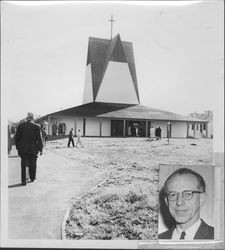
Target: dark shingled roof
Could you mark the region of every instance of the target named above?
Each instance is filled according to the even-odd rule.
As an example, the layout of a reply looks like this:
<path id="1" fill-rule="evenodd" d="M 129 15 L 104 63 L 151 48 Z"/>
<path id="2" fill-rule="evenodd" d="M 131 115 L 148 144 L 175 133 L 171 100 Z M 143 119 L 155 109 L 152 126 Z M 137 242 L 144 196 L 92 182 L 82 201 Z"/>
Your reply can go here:
<path id="1" fill-rule="evenodd" d="M 52 113 L 45 116 L 38 120 L 45 120 L 49 116 L 62 116 L 85 117 L 108 118 L 115 119 L 130 119 L 151 120 L 180 121 L 199 122 L 206 123 L 207 121 L 185 116 L 170 112 L 144 106 L 140 105 L 125 104 L 105 103 L 94 102 L 82 105 Z"/>
<path id="2" fill-rule="evenodd" d="M 91 63 L 91 67 L 93 87 L 93 100 L 95 100 L 102 81 L 108 65 L 109 61 L 123 62 L 127 62 L 129 67 L 133 82 L 137 95 L 138 101 L 140 102 L 138 89 L 137 82 L 136 72 L 134 59 L 133 48 L 132 43 L 128 42 L 121 41 L 119 34 L 111 40 L 91 37 L 89 39 L 88 50 L 87 61 L 87 65 Z"/>

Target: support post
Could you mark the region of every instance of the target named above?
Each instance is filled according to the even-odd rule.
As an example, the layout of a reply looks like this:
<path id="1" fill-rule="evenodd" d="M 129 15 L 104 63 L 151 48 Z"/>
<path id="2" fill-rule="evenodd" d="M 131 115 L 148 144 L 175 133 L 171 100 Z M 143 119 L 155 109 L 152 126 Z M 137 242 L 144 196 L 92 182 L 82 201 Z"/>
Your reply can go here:
<path id="1" fill-rule="evenodd" d="M 50 135 L 50 116 L 48 116 L 48 129 L 47 134 Z"/>
<path id="2" fill-rule="evenodd" d="M 167 124 L 167 131 L 168 145 L 169 143 L 169 139 L 171 135 L 170 124 L 171 126 L 171 124 L 169 120 L 166 124 Z"/>
<path id="3" fill-rule="evenodd" d="M 100 138 L 102 135 L 102 120 L 100 118 Z"/>
<path id="4" fill-rule="evenodd" d="M 77 123 L 75 118 L 74 127 L 74 136 L 77 136 Z"/>
<path id="5" fill-rule="evenodd" d="M 208 123 L 206 123 L 206 138 L 208 138 Z"/>
<path id="6" fill-rule="evenodd" d="M 148 128 L 149 130 L 148 125 L 148 120 L 146 120 L 146 137 L 148 137 Z"/>
<path id="7" fill-rule="evenodd" d="M 189 123 L 187 121 L 187 138 L 189 138 Z"/>
<path id="8" fill-rule="evenodd" d="M 123 137 L 125 137 L 126 124 L 126 120 L 123 120 Z"/>
<path id="9" fill-rule="evenodd" d="M 193 136 L 195 139 L 196 135 L 196 124 L 194 122 L 194 129 Z"/>

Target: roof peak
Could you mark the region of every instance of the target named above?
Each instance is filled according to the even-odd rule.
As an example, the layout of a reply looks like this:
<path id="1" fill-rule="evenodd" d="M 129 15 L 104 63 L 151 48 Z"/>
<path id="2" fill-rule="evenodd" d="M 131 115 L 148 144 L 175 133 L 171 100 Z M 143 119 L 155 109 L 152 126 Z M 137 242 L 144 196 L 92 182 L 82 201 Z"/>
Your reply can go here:
<path id="1" fill-rule="evenodd" d="M 115 38 L 119 39 L 118 38 L 120 39 L 122 43 L 131 44 L 132 44 L 132 42 L 124 41 L 121 40 L 121 37 L 119 32 L 117 35 L 112 38 L 112 40 L 107 38 L 92 37 L 91 35 L 89 38 L 89 40 L 96 40 L 101 41 L 112 42 L 110 41 L 117 39 Z"/>
<path id="2" fill-rule="evenodd" d="M 121 38 L 120 37 L 120 33 L 118 33 L 118 34 L 114 36 L 114 38 L 117 37 Z"/>

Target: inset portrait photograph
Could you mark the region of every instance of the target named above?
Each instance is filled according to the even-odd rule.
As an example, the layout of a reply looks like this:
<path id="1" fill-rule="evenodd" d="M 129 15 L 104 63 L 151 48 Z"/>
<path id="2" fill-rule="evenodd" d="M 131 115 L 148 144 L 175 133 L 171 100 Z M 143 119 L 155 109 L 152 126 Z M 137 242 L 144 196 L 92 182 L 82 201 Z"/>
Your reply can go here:
<path id="1" fill-rule="evenodd" d="M 159 188 L 159 214 L 158 239 L 172 240 L 174 241 L 185 240 L 189 241 L 196 240 L 214 240 L 214 168 L 211 166 L 190 166 L 168 165 L 160 165 Z"/>

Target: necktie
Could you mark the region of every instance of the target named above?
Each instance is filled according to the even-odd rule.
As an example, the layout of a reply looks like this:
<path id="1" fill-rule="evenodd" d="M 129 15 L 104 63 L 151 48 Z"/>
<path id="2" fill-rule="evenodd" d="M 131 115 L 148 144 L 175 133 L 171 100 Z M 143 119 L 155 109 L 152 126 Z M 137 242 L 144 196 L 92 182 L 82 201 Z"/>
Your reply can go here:
<path id="1" fill-rule="evenodd" d="M 183 239 L 185 239 L 186 234 L 185 231 L 182 231 L 180 238 L 180 240 Z"/>

